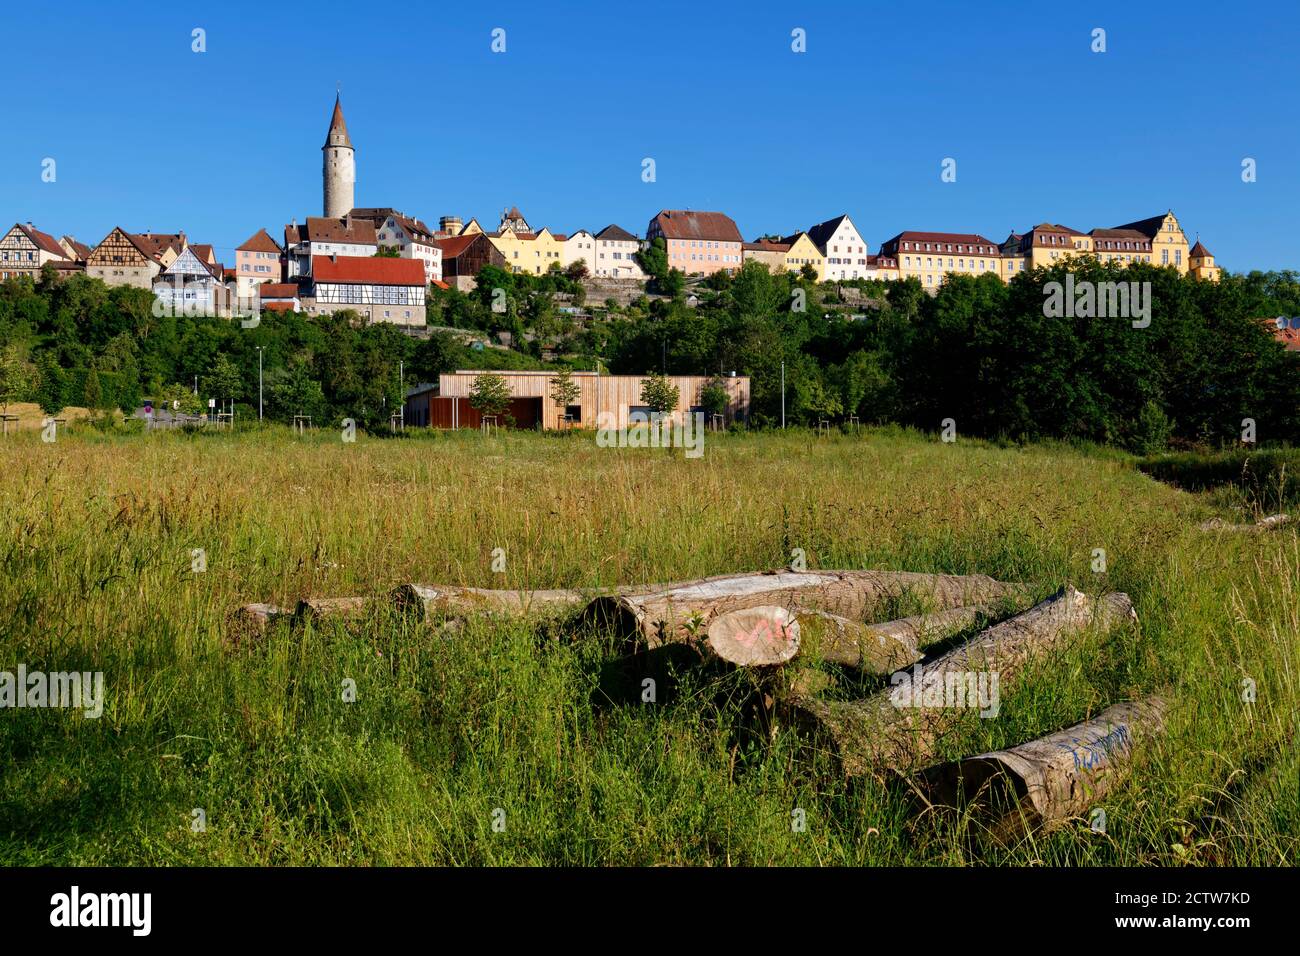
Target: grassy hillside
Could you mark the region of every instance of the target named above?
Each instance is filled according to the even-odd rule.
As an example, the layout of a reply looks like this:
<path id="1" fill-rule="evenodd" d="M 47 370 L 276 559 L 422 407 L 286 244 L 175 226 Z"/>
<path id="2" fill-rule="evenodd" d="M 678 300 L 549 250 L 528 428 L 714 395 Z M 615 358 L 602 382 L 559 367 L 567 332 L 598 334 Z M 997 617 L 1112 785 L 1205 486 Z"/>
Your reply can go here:
<path id="1" fill-rule="evenodd" d="M 0 863 L 157 864 L 882 864 L 886 863 L 1293 864 L 1300 862 L 1300 540 L 1294 530 L 1246 537 L 1196 531 L 1210 504 L 1142 474 L 1128 458 L 1061 447 L 1010 449 L 883 431 L 819 439 L 805 433 L 710 437 L 701 460 L 664 450 L 600 449 L 590 435 L 438 433 L 391 440 L 269 433 L 120 436 L 66 432 L 52 445 L 27 432 L 0 442 L 0 669 L 104 670 L 109 700 L 101 720 L 53 710 L 0 710 Z M 1106 801 L 1108 834 L 1091 834 L 1086 822 L 1003 849 L 970 840 L 959 824 L 910 813 L 901 792 L 872 783 L 848 784 L 801 759 L 789 734 L 762 748 L 744 733 L 745 676 L 692 672 L 658 705 L 608 698 L 600 691 L 617 655 L 609 640 L 560 621 L 543 628 L 478 622 L 448 633 L 376 612 L 359 625 L 273 630 L 263 647 L 230 652 L 223 643 L 228 611 L 244 602 L 383 592 L 404 580 L 500 587 L 594 586 L 667 580 L 784 565 L 802 547 L 810 567 L 982 572 L 1003 579 L 1131 593 L 1143 624 L 1045 662 L 1003 701 L 997 719 L 966 721 L 944 745 L 945 757 L 982 752 L 1055 730 L 1138 693 L 1165 688 L 1172 704 L 1171 731 Z M 1255 681 L 1257 702 L 1242 702 L 1242 679 Z M 192 572 L 192 550 L 204 549 L 207 571 Z M 807 830 L 792 831 L 791 810 L 805 810 Z M 1106 573 L 1091 570 L 1096 548 L 1106 550 Z M 356 702 L 341 700 L 344 679 L 356 681 Z M 193 809 L 205 811 L 206 832 L 192 832 Z M 496 548 L 505 549 L 505 572 L 491 571 Z"/>

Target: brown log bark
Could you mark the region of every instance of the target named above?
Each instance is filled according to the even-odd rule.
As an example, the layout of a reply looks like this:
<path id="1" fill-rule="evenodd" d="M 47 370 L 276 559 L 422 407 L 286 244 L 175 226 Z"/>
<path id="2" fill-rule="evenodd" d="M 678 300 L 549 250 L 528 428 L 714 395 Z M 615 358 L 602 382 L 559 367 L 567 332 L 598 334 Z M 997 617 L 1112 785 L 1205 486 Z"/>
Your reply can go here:
<path id="1" fill-rule="evenodd" d="M 709 626 L 706 639 L 702 642 L 704 654 L 740 667 L 776 666 L 788 662 L 798 654 L 800 647 L 800 624 L 793 614 L 780 606 L 760 606 L 726 613 L 715 618 Z"/>
<path id="2" fill-rule="evenodd" d="M 247 646 L 260 640 L 272 623 L 277 620 L 292 617 L 291 612 L 270 604 L 262 603 L 254 603 L 238 607 L 231 615 L 225 632 L 226 640 L 231 647 Z"/>
<path id="3" fill-rule="evenodd" d="M 871 624 L 865 624 L 821 611 L 800 611 L 797 616 L 806 653 L 813 652 L 822 660 L 839 664 L 871 674 L 887 675 L 921 660 L 924 655 L 923 646 L 948 634 L 973 625 L 990 614 L 990 609 L 980 604 L 949 609 L 930 614 Z"/>
<path id="4" fill-rule="evenodd" d="M 723 613 L 764 605 L 779 605 L 795 611 L 820 610 L 853 620 L 867 619 L 883 601 L 912 594 L 939 610 L 1025 594 L 1025 585 L 1002 583 L 983 575 L 962 576 L 882 571 L 796 571 L 784 570 L 713 577 L 641 593 L 599 597 L 590 603 L 583 614 L 589 622 L 613 627 L 616 632 L 648 648 L 692 638 Z"/>
<path id="5" fill-rule="evenodd" d="M 403 584 L 390 592 L 390 601 L 401 611 L 412 614 L 420 620 L 427 620 L 438 616 L 469 613 L 498 612 L 522 616 L 552 610 L 575 609 L 585 606 L 591 599 L 593 593 L 576 589 L 526 590 L 501 590 L 439 585 Z"/>
<path id="6" fill-rule="evenodd" d="M 996 839 L 1005 840 L 1020 836 L 1040 827 L 1054 827 L 1072 817 L 1081 816 L 1111 789 L 1133 757 L 1135 745 L 1163 731 L 1165 723 L 1165 702 L 1155 697 L 1142 701 L 1113 705 L 1092 719 L 1008 749 L 936 765 L 921 773 L 922 786 L 934 804 L 946 807 L 963 807 Z"/>
<path id="7" fill-rule="evenodd" d="M 349 618 L 361 615 L 368 605 L 368 599 L 364 597 L 339 597 L 335 598 L 305 598 L 300 600 L 295 613 L 298 618 L 317 620 L 329 618 Z"/>
<path id="8" fill-rule="evenodd" d="M 896 673 L 891 679 L 892 687 L 862 701 L 828 702 L 806 697 L 791 697 L 781 703 L 782 718 L 836 757 L 847 776 L 855 776 L 890 767 L 904 771 L 932 758 L 940 738 L 954 726 L 966 710 L 975 709 L 985 716 L 995 716 L 1001 691 L 1011 685 L 1032 658 L 1062 648 L 1072 636 L 1094 623 L 1103 628 L 1136 617 L 1127 594 L 1111 593 L 1096 602 L 1073 588 L 1068 588 L 1028 610 L 981 632 L 967 643 L 922 666 Z"/>

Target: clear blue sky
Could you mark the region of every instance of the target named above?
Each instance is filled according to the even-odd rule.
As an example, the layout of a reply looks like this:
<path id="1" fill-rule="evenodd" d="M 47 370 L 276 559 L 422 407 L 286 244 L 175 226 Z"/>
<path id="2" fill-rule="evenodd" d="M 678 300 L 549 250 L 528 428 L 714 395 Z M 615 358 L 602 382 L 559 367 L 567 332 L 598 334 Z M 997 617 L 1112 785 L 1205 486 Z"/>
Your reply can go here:
<path id="1" fill-rule="evenodd" d="M 786 233 L 848 211 L 873 247 L 903 229 L 979 232 L 994 240 L 1047 219 L 1086 231 L 1174 210 L 1192 237 L 1199 233 L 1224 267 L 1235 270 L 1300 267 L 1300 135 L 1296 118 L 1300 16 L 1295 3 L 1151 4 L 846 3 L 585 2 L 447 4 L 441 3 L 78 3 L 7 6 L 0 53 L 6 75 L 0 160 L 0 216 L 95 244 L 116 224 L 133 231 L 184 231 L 231 263 L 233 247 L 261 226 L 280 239 L 285 222 L 321 213 L 321 152 L 337 81 L 358 158 L 357 205 L 396 207 L 427 221 L 452 213 L 495 227 L 502 208 L 516 203 L 534 226 L 565 232 L 617 223 L 639 234 L 660 208 L 718 209 L 732 215 L 745 235 Z M 1091 53 L 1093 27 L 1107 30 L 1107 53 Z M 807 30 L 807 53 L 791 52 L 791 29 Z M 958 160 L 956 183 L 939 180 L 944 157 Z M 1244 157 L 1258 161 L 1258 182 L 1240 181 Z M 507 52 L 492 54 L 490 32 L 506 29 Z M 206 29 L 207 53 L 190 51 L 194 27 Z M 657 182 L 640 181 L 644 156 L 657 161 Z M 57 160 L 57 182 L 40 182 L 45 157 Z"/>

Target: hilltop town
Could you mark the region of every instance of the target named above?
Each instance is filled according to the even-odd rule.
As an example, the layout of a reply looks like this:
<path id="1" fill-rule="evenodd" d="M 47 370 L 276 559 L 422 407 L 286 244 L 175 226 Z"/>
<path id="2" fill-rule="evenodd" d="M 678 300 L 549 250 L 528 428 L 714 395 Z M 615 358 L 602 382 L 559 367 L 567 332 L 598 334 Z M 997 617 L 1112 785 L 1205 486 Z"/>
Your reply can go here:
<path id="1" fill-rule="evenodd" d="M 415 330 L 425 328 L 428 296 L 444 289 L 471 291 L 485 266 L 534 277 L 558 270 L 573 278 L 641 291 L 648 279 L 645 254 L 658 249 L 667 268 L 688 277 L 735 271 L 750 261 L 764 264 L 772 273 L 793 272 L 819 282 L 916 280 L 933 294 L 949 275 L 994 275 L 1006 283 L 1022 272 L 1086 254 L 1105 262 L 1157 264 L 1206 281 L 1218 281 L 1221 269 L 1200 239 L 1192 243 L 1172 211 L 1116 226 L 1082 231 L 1046 221 L 997 242 L 980 234 L 905 229 L 880 243 L 875 253 L 849 214 L 841 214 L 806 228 L 744 239 L 733 218 L 722 212 L 664 208 L 649 219 L 642 236 L 613 222 L 595 231 L 558 232 L 531 224 L 516 206 L 504 211 L 491 232 L 473 216 L 441 215 L 437 227 L 393 207 L 356 207 L 357 150 L 349 134 L 340 99 L 336 99 L 322 151 L 323 215 L 290 220 L 278 239 L 259 227 L 235 251 L 233 264 L 218 261 L 213 245 L 193 241 L 186 233 L 133 232 L 118 225 L 93 248 L 66 234 L 59 239 L 30 223 L 14 225 L 0 241 L 0 281 L 27 275 L 35 280 L 49 266 L 59 275 L 82 273 L 111 285 L 152 289 L 161 306 L 187 314 L 227 316 L 289 310 L 311 316 L 351 310 L 368 320 Z"/>

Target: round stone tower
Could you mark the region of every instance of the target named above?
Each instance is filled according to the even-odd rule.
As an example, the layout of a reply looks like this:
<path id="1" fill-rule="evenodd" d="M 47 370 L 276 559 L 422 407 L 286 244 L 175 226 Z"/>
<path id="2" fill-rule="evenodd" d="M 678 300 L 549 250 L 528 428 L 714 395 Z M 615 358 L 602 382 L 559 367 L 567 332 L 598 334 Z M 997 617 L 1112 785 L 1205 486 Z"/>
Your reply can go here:
<path id="1" fill-rule="evenodd" d="M 342 113 L 340 101 L 337 97 L 326 141 L 322 148 L 323 159 L 324 213 L 325 218 L 343 218 L 354 208 L 354 192 L 356 172 L 355 163 L 355 154 Z"/>

